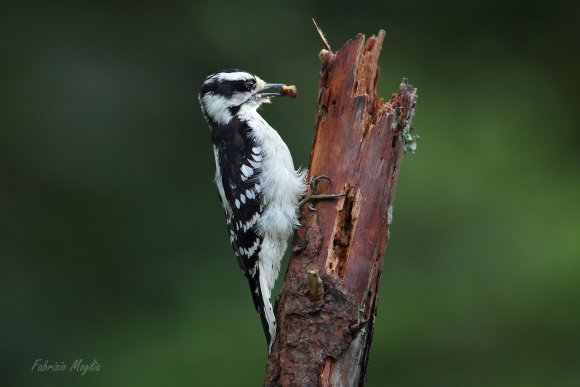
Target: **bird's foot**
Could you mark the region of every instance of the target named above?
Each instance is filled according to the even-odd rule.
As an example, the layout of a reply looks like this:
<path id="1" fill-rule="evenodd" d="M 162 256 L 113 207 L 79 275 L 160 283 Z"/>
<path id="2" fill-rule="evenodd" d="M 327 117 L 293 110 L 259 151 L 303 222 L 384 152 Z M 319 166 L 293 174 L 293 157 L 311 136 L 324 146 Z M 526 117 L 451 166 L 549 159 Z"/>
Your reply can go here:
<path id="1" fill-rule="evenodd" d="M 309 208 L 312 212 L 317 210 L 312 205 L 314 202 L 322 200 L 328 200 L 335 199 L 340 197 L 345 196 L 345 193 L 339 194 L 318 194 L 318 186 L 321 180 L 328 180 L 332 184 L 331 178 L 325 175 L 318 176 L 314 176 L 311 178 L 309 183 L 310 187 L 310 194 L 301 201 L 299 203 L 299 207 L 301 207 L 305 204 L 309 203 Z"/>

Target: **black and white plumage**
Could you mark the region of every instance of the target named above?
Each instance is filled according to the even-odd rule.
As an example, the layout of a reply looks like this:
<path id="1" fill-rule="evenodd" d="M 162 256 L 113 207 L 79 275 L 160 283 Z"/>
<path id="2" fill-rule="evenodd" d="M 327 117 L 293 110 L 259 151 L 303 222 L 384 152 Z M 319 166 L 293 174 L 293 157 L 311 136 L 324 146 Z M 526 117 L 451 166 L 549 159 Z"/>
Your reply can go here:
<path id="1" fill-rule="evenodd" d="M 304 171 L 294 169 L 292 158 L 288 148 L 279 135 L 256 111 L 262 103 L 269 103 L 270 99 L 282 93 L 265 91 L 274 88 L 280 89 L 283 84 L 268 84 L 255 75 L 236 69 L 229 69 L 207 76 L 199 95 L 200 105 L 211 130 L 216 167 L 215 181 L 225 214 L 230 240 L 240 267 L 248 279 L 255 306 L 260 315 L 269 348 L 276 334 L 276 324 L 271 299 L 271 292 L 278 275 L 280 263 L 287 246 L 287 239 L 298 224 L 298 204 L 306 189 Z"/>

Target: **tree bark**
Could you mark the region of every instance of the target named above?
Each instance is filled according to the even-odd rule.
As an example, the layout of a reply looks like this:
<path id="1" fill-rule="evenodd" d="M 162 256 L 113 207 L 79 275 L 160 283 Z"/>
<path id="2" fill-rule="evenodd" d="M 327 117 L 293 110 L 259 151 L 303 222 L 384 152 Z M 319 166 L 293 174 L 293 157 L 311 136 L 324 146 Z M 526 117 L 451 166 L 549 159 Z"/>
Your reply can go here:
<path id="1" fill-rule="evenodd" d="M 309 170 L 310 176 L 327 175 L 332 178 L 332 185 L 322 182 L 319 190 L 325 193 L 345 191 L 346 195 L 338 200 L 316 202 L 317 211 L 310 211 L 306 205 L 301 210 L 301 226 L 295 233 L 290 262 L 276 307 L 278 331 L 269 359 L 265 381 L 265 386 L 361 386 L 365 384 L 367 363 L 372 338 L 378 288 L 392 215 L 392 206 L 400 162 L 409 132 L 416 99 L 416 89 L 403 80 L 397 93 L 386 103 L 375 95 L 379 71 L 377 64 L 385 33 L 381 31 L 367 40 L 360 34 L 335 53 L 323 48 L 320 55 L 322 63 L 315 132 Z"/>

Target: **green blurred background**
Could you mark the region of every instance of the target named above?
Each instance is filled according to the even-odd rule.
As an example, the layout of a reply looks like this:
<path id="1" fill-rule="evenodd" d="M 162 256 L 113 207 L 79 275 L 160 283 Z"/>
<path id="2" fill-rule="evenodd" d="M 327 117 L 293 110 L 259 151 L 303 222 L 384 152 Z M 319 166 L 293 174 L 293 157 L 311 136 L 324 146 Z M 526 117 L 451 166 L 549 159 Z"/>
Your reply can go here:
<path id="1" fill-rule="evenodd" d="M 309 19 L 315 16 L 335 50 L 359 31 L 369 35 L 386 28 L 378 94 L 388 98 L 405 75 L 420 90 L 415 126 L 421 137 L 417 154 L 405 156 L 400 175 L 390 244 L 386 256 L 368 378 L 368 386 L 580 386 L 580 151 L 579 75 L 580 7 L 577 2 L 483 1 L 429 2 L 218 2 L 214 1 L 63 3 L 3 3 L 0 7 L 0 257 L 1 386 L 256 386 L 262 383 L 267 351 L 248 290 L 229 246 L 223 216 L 213 183 L 214 165 L 208 130 L 195 97 L 206 74 L 232 66 L 255 72 L 268 81 L 296 84 L 301 96 L 295 100 L 280 100 L 262 113 L 285 138 L 298 165 L 308 165 L 316 102 L 320 44 Z M 86 374 L 30 372 L 36 358 L 70 365 L 77 358 L 101 363 L 100 372 Z"/>

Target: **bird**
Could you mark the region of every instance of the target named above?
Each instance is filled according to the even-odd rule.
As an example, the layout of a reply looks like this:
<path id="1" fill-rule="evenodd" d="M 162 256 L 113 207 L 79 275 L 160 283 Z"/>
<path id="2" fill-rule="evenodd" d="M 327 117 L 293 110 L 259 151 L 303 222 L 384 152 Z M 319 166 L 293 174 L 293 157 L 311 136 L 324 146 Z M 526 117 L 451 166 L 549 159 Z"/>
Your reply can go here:
<path id="1" fill-rule="evenodd" d="M 279 272 L 282 258 L 287 247 L 288 237 L 299 224 L 298 211 L 307 187 L 306 178 L 307 170 L 295 169 L 289 149 L 279 134 L 256 110 L 263 104 L 269 103 L 276 97 L 284 95 L 295 96 L 295 88 L 279 83 L 267 83 L 259 77 L 248 72 L 233 68 L 213 73 L 205 79 L 198 97 L 203 114 L 210 128 L 215 162 L 215 181 L 226 219 L 230 242 L 242 272 L 248 280 L 255 307 L 260 316 L 269 351 L 276 334 L 276 321 L 271 300 L 271 293 Z"/>
<path id="2" fill-rule="evenodd" d="M 299 224 L 298 213 L 301 206 L 309 202 L 309 210 L 317 210 L 310 204 L 320 200 L 336 199 L 346 194 L 318 194 L 318 185 L 321 180 L 333 181 L 326 175 L 314 176 L 306 183 L 307 170 L 295 167 L 288 147 L 276 130 L 272 128 L 257 111 L 262 104 L 269 103 L 276 97 L 285 96 L 296 97 L 296 87 L 278 83 L 267 83 L 259 77 L 243 70 L 229 68 L 212 74 L 206 77 L 198 97 L 202 112 L 210 128 L 215 162 L 215 180 L 219 198 L 225 213 L 229 239 L 239 265 L 249 284 L 255 308 L 259 314 L 270 353 L 276 333 L 276 321 L 271 300 L 271 293 L 279 273 L 282 258 L 287 247 L 287 239 Z M 307 185 L 310 189 L 310 194 L 305 196 Z"/>

